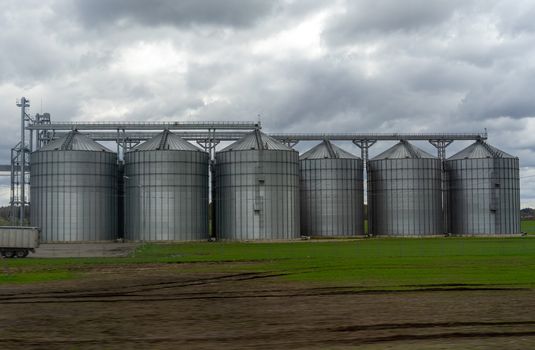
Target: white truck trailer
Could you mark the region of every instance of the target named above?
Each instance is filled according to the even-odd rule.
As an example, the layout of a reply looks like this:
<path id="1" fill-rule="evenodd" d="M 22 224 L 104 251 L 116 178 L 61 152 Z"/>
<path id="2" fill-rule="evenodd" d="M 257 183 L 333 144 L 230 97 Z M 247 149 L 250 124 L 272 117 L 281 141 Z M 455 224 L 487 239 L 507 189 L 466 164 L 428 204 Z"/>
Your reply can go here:
<path id="1" fill-rule="evenodd" d="M 0 255 L 4 258 L 23 258 L 28 256 L 29 252 L 35 252 L 35 248 L 39 246 L 40 231 L 39 228 L 33 227 L 0 226 Z"/>

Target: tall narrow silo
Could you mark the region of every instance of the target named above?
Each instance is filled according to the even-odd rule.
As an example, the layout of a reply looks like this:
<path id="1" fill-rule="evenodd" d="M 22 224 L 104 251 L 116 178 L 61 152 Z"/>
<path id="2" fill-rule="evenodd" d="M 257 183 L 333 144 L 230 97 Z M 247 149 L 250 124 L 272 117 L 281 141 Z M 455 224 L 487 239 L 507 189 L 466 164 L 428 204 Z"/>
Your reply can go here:
<path id="1" fill-rule="evenodd" d="M 445 162 L 448 179 L 450 226 L 451 233 L 457 235 L 504 235 L 520 233 L 520 196 L 519 173 L 519 162 L 518 158 L 508 154 L 482 141 L 478 141 L 449 158 Z"/>
<path id="2" fill-rule="evenodd" d="M 360 158 L 338 147 L 327 140 L 324 141 L 300 156 L 301 233 L 310 236 L 323 236 L 330 237 L 364 235 L 363 163 Z"/>
<path id="3" fill-rule="evenodd" d="M 208 153 L 203 151 L 166 129 L 165 131 L 159 134 L 125 154 L 124 172 L 125 176 L 125 238 L 129 240 L 142 241 L 172 241 L 203 240 L 208 238 L 208 177 L 209 157 Z"/>
<path id="4" fill-rule="evenodd" d="M 61 138 L 53 141 L 31 154 L 31 224 L 41 228 L 41 238 L 43 242 L 103 241 L 116 239 L 117 230 L 117 155 L 108 149 L 76 131 L 72 131 Z"/>
<path id="5" fill-rule="evenodd" d="M 412 236 L 439 235 L 444 233 L 442 209 L 441 168 L 441 160 L 405 141 L 401 142 L 370 160 L 367 167 L 368 185 L 369 231 L 372 235 Z"/>
<path id="6" fill-rule="evenodd" d="M 298 238 L 300 233 L 299 206 L 299 157 L 297 152 L 260 131 L 256 130 L 216 154 L 216 193 L 215 197 L 216 211 L 216 234 L 219 239 L 240 240 L 285 240 Z"/>

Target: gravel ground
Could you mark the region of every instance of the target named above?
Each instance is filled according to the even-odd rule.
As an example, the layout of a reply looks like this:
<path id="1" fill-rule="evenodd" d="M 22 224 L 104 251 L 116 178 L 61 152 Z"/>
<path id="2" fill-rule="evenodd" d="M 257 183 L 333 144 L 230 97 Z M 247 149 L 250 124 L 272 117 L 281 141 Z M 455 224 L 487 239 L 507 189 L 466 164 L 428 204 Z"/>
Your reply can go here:
<path id="1" fill-rule="evenodd" d="M 53 244 L 41 244 L 34 254 L 30 254 L 28 258 L 56 258 L 79 257 L 119 257 L 126 256 L 136 248 L 140 243 L 107 243 L 77 243 L 69 244 L 65 243 Z"/>

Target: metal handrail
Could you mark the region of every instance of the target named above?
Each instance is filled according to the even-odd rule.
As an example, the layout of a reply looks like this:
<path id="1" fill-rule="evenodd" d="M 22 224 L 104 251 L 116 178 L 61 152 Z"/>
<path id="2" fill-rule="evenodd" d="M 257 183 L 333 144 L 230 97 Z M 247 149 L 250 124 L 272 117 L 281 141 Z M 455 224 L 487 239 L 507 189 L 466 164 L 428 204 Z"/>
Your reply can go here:
<path id="1" fill-rule="evenodd" d="M 431 134 L 399 133 L 390 134 L 384 133 L 368 133 L 364 134 L 344 133 L 317 133 L 295 134 L 287 133 L 279 134 L 268 134 L 274 138 L 283 141 L 320 141 L 324 140 L 339 141 L 379 140 L 386 141 L 413 140 L 421 140 L 425 141 L 434 140 L 483 140 L 487 139 L 487 135 L 483 133 L 435 133 Z M 226 141 L 239 139 L 245 135 L 248 131 L 218 131 L 211 133 L 207 131 L 176 131 L 175 134 L 188 140 L 193 140 L 210 139 Z M 102 132 L 85 132 L 86 135 L 97 141 L 114 141 L 119 138 L 124 139 L 144 140 L 149 139 L 155 136 L 158 132 L 146 132 L 126 131 L 118 135 L 116 131 L 104 131 Z M 65 135 L 65 132 L 59 132 L 54 135 L 57 138 Z"/>
<path id="2" fill-rule="evenodd" d="M 261 128 L 261 122 L 245 121 L 157 121 L 150 121 L 146 122 L 140 121 L 104 121 L 76 122 L 59 121 L 48 124 L 40 124 L 40 123 L 28 125 L 26 129 L 35 130 L 93 130 L 97 129 L 102 130 L 124 130 L 149 129 L 153 130 L 164 129 L 236 129 L 254 129 Z"/>
<path id="3" fill-rule="evenodd" d="M 49 127 L 54 124 L 63 125 L 119 125 L 123 124 L 128 125 L 161 125 L 159 124 L 176 125 L 188 124 L 199 125 L 212 124 L 235 125 L 245 125 L 258 124 L 261 122 L 245 121 L 82 121 L 55 121 L 47 126 Z"/>
<path id="4" fill-rule="evenodd" d="M 324 139 L 337 140 L 438 140 L 475 140 L 480 139 L 485 140 L 489 137 L 486 132 L 482 133 L 473 133 L 297 133 L 270 133 L 270 136 L 278 139 L 293 140 L 320 140 Z"/>

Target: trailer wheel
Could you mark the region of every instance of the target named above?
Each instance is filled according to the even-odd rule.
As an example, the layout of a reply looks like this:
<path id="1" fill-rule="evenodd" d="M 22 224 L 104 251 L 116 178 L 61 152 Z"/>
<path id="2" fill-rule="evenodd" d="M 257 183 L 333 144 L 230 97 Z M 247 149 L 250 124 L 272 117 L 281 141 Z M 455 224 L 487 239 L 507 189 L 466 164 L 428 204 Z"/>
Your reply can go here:
<path id="1" fill-rule="evenodd" d="M 26 250 L 19 250 L 15 252 L 15 256 L 18 258 L 24 258 L 28 255 L 28 251 Z"/>
<path id="2" fill-rule="evenodd" d="M 7 258 L 13 258 L 15 256 L 15 252 L 10 250 L 6 250 L 5 252 L 4 250 L 4 257 Z"/>

